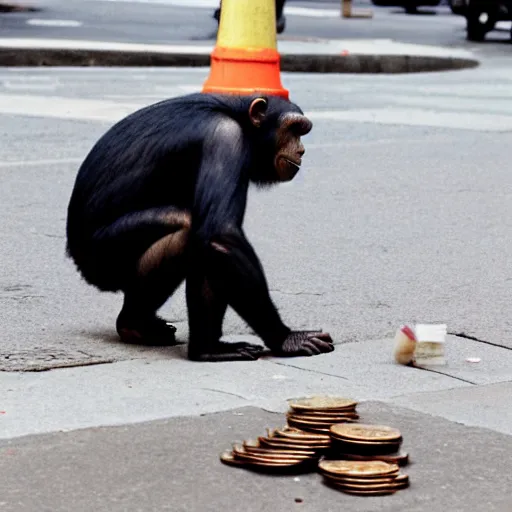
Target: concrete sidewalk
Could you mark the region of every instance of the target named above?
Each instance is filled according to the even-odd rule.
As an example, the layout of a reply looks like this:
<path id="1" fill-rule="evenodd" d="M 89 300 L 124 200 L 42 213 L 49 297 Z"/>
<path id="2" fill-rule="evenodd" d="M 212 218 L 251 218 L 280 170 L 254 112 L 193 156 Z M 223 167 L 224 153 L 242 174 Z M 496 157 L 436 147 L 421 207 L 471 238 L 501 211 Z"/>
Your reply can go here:
<path id="1" fill-rule="evenodd" d="M 303 39 L 279 38 L 278 47 L 281 57 L 281 68 L 283 72 L 289 71 L 300 72 L 397 73 L 431 71 L 471 68 L 479 64 L 473 53 L 464 50 L 396 42 L 390 39 L 354 40 L 330 40 L 313 38 Z M 214 44 L 194 43 L 189 41 L 171 45 L 136 44 L 57 39 L 18 39 L 0 38 L 0 66 L 184 66 L 188 67 L 209 66 Z"/>
<path id="2" fill-rule="evenodd" d="M 31 512 L 38 510 L 89 512 L 146 511 L 200 512 L 243 509 L 252 512 L 298 510 L 311 512 L 340 510 L 424 512 L 434 507 L 447 512 L 508 512 L 512 509 L 511 478 L 512 442 L 512 351 L 450 336 L 447 343 L 449 364 L 434 371 L 397 365 L 392 360 L 392 340 L 338 344 L 335 353 L 309 358 L 280 359 L 271 357 L 257 362 L 196 364 L 185 360 L 183 345 L 170 350 L 166 359 L 129 361 L 35 373 L 0 373 L 0 511 Z M 318 394 L 342 395 L 359 401 L 360 422 L 398 427 L 404 436 L 403 450 L 409 453 L 410 463 L 402 469 L 411 477 L 411 487 L 392 496 L 365 498 L 346 495 L 325 486 L 317 473 L 273 477 L 222 465 L 218 455 L 236 442 L 265 435 L 265 429 L 284 426 L 288 398 Z M 464 357 L 477 353 L 483 358 L 480 364 L 465 363 Z"/>

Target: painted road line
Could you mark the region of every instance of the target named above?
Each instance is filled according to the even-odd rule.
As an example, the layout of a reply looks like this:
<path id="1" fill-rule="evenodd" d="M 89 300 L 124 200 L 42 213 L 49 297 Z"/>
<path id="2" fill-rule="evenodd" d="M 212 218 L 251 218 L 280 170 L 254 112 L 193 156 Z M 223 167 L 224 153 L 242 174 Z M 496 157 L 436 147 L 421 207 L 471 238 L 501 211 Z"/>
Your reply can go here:
<path id="1" fill-rule="evenodd" d="M 135 3 L 161 5 L 191 8 L 206 9 L 215 10 L 219 5 L 219 0 L 93 0 L 91 1 L 126 3 Z M 292 6 L 285 6 L 284 10 L 284 14 L 288 16 L 316 17 L 325 18 L 341 18 L 341 9 L 320 9 Z"/>
<path id="2" fill-rule="evenodd" d="M 337 121 L 391 125 L 416 126 L 424 126 L 475 131 L 505 132 L 512 131 L 512 115 L 476 112 L 435 110 L 431 108 L 402 108 L 399 106 L 386 108 L 368 108 L 332 111 L 312 110 L 305 112 L 312 120 Z M 16 115 L 105 122 L 110 123 L 115 122 L 137 109 L 149 104 L 151 102 L 126 102 L 122 103 L 98 99 L 77 99 L 52 96 L 14 95 L 0 95 L 0 113 Z"/>
<path id="3" fill-rule="evenodd" d="M 0 161 L 0 168 L 13 167 L 38 166 L 46 166 L 64 164 L 72 164 L 81 163 L 83 160 L 83 158 L 66 158 L 62 159 L 48 159 L 28 160 L 4 161 Z"/>
<path id="4" fill-rule="evenodd" d="M 34 26 L 60 27 L 79 27 L 83 25 L 83 23 L 78 21 L 72 20 L 45 19 L 30 19 L 26 21 L 26 24 Z"/>
<path id="5" fill-rule="evenodd" d="M 455 111 L 451 112 L 430 109 L 390 107 L 391 108 L 367 108 L 342 111 L 313 111 L 308 113 L 312 120 L 324 120 L 391 125 L 418 126 L 424 126 L 475 131 L 505 132 L 512 131 L 512 115 L 488 114 L 484 113 Z"/>

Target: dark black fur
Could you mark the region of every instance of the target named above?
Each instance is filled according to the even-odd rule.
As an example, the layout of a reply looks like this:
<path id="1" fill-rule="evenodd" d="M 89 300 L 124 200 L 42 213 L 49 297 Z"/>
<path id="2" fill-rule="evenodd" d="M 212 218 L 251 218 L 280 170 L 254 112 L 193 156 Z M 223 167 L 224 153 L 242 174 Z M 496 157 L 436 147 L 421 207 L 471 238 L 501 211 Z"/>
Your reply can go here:
<path id="1" fill-rule="evenodd" d="M 158 103 L 135 112 L 114 125 L 94 146 L 79 170 L 68 208 L 67 231 L 67 252 L 87 282 L 104 291 L 125 291 L 125 316 L 150 318 L 183 280 L 187 279 L 187 300 L 189 315 L 191 357 L 198 359 L 215 351 L 221 334 L 221 324 L 227 305 L 231 305 L 270 347 L 279 348 L 290 331 L 282 322 L 270 298 L 262 268 L 254 251 L 244 235 L 242 228 L 249 182 L 266 185 L 277 181 L 273 161 L 276 149 L 276 132 L 281 114 L 288 112 L 303 113 L 298 106 L 277 97 L 268 97 L 267 117 L 260 128 L 252 126 L 248 113 L 250 104 L 256 98 L 198 94 L 193 94 Z M 162 221 L 162 215 L 173 210 L 190 212 L 192 223 L 186 258 L 167 268 L 159 269 L 153 280 L 142 284 L 137 281 L 136 264 L 150 246 L 173 230 Z M 229 254 L 213 249 L 210 242 L 217 242 L 229 249 Z"/>

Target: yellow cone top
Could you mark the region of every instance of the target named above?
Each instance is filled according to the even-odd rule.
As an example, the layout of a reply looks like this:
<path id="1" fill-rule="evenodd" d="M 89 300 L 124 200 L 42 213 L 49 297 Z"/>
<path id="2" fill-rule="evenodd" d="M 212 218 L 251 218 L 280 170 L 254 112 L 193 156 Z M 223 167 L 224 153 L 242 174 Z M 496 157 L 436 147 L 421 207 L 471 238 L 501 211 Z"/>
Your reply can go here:
<path id="1" fill-rule="evenodd" d="M 275 26 L 276 21 L 275 0 L 222 0 L 222 11 L 217 40 L 217 46 L 224 48 L 242 48 L 246 49 L 257 48 L 277 49 L 277 40 Z"/>

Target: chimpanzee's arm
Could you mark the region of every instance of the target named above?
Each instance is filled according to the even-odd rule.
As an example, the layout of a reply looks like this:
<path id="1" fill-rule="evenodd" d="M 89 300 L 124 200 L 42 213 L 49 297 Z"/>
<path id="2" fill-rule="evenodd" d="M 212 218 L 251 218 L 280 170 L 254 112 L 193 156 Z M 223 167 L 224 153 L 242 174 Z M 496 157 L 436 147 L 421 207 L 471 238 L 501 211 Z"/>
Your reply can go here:
<path id="1" fill-rule="evenodd" d="M 247 173 L 250 154 L 241 129 L 234 121 L 221 121 L 204 145 L 203 158 L 197 181 L 194 205 L 192 212 L 192 231 L 201 254 L 205 255 L 203 261 L 210 283 L 225 296 L 229 304 L 276 354 L 287 355 L 310 355 L 331 351 L 333 347 L 330 336 L 316 332 L 292 332 L 283 322 L 270 297 L 267 282 L 258 257 L 243 233 L 242 224 L 245 211 L 249 179 Z"/>
<path id="2" fill-rule="evenodd" d="M 197 180 L 194 205 L 192 212 L 192 233 L 203 255 L 210 282 L 225 295 L 233 309 L 243 318 L 266 343 L 280 343 L 290 331 L 284 324 L 271 300 L 264 272 L 254 250 L 243 234 L 242 226 L 246 205 L 249 177 L 246 173 L 250 148 L 246 147 L 242 131 L 238 124 L 230 120 L 222 120 L 204 144 L 203 157 Z"/>

